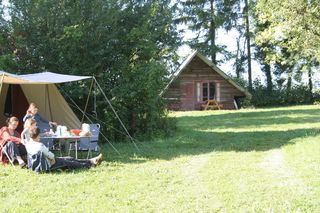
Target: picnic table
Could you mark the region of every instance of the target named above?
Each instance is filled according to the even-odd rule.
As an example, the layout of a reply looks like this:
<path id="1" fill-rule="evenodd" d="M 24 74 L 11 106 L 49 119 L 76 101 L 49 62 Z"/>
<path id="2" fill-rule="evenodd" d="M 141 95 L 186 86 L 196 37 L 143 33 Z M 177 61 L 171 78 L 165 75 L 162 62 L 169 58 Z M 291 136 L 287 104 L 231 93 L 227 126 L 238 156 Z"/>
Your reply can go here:
<path id="1" fill-rule="evenodd" d="M 201 105 L 201 108 L 204 110 L 212 110 L 217 109 L 219 110 L 223 108 L 223 105 L 218 103 L 216 100 L 208 100 L 206 101 L 205 102 L 205 103 Z"/>

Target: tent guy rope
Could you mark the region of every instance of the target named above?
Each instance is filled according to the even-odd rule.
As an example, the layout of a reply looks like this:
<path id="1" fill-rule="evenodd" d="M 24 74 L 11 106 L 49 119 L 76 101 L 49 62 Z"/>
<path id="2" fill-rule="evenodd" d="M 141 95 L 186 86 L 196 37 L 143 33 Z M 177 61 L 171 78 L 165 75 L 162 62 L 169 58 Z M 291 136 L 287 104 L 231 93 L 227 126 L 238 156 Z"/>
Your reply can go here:
<path id="1" fill-rule="evenodd" d="M 138 151 L 141 151 L 138 147 L 134 141 L 133 137 L 130 134 L 120 118 L 114 108 L 111 103 L 102 89 L 100 85 L 97 81 L 95 77 L 92 78 L 95 80 L 96 84 L 98 87 L 100 91 L 109 105 L 115 115 L 120 123 L 127 134 L 131 141 L 134 145 Z"/>
<path id="2" fill-rule="evenodd" d="M 64 91 L 64 93 L 70 100 L 73 104 L 73 106 L 75 106 L 82 114 L 83 112 L 84 117 L 86 117 L 92 124 L 93 122 L 86 114 L 75 102 L 68 94 L 67 95 L 63 89 L 60 90 Z M 118 151 L 107 137 L 100 131 L 101 136 L 107 141 L 117 154 L 121 155 L 119 151 Z"/>
<path id="3" fill-rule="evenodd" d="M 89 91 L 87 98 L 85 107 L 83 111 L 86 112 L 88 106 L 89 100 L 91 93 L 94 81 L 93 77 L 92 79 Z M 83 122 L 84 118 L 84 113 L 81 120 L 81 124 Z"/>

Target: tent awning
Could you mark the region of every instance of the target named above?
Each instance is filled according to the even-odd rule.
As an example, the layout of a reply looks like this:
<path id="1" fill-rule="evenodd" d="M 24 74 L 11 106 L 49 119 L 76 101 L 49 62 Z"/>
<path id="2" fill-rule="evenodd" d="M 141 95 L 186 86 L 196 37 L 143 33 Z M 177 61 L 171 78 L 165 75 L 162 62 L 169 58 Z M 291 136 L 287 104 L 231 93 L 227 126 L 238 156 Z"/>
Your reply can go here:
<path id="1" fill-rule="evenodd" d="M 2 71 L 0 71 L 0 83 L 15 84 L 22 84 L 27 83 L 27 81 L 20 78 L 16 75 L 12 74 Z"/>
<path id="2" fill-rule="evenodd" d="M 93 78 L 90 76 L 79 76 L 71 75 L 59 74 L 51 72 L 46 72 L 31 74 L 20 75 L 16 75 L 2 71 L 0 71 L 0 80 L 2 83 L 13 84 L 50 84 L 63 83 L 75 81 L 78 81 Z"/>

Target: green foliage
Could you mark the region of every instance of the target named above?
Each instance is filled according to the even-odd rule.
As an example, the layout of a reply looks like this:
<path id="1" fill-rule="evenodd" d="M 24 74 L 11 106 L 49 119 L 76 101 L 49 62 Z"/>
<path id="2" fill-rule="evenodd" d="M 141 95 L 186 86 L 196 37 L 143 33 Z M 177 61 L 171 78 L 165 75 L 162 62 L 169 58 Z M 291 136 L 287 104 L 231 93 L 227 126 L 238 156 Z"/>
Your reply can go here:
<path id="1" fill-rule="evenodd" d="M 146 134 L 150 136 L 167 130 L 164 124 L 166 119 L 165 109 L 158 96 L 164 78 L 167 74 L 169 59 L 176 58 L 175 51 L 181 42 L 173 22 L 174 6 L 170 6 L 169 1 L 133 1 L 129 0 L 121 1 L 117 0 L 67 1 L 42 0 L 30 1 L 10 0 L 9 12 L 11 19 L 7 24 L 11 30 L 9 34 L 12 41 L 7 49 L 9 55 L 0 55 L 6 58 L 6 66 L 0 63 L 1 68 L 11 71 L 23 73 L 29 73 L 47 70 L 60 73 L 95 76 L 100 85 L 115 107 L 125 125 L 134 136 Z M 98 98 L 96 112 L 99 120 L 104 122 L 103 130 L 112 140 L 121 140 L 125 138 L 119 131 L 123 132 L 123 129 L 100 93 L 96 92 Z M 61 86 L 83 110 L 90 83 L 84 83 Z M 88 108 L 90 113 L 94 110 L 93 101 L 91 97 Z"/>
<path id="2" fill-rule="evenodd" d="M 320 42 L 320 34 L 319 13 L 320 15 L 319 1 L 315 0 L 308 1 L 302 0 L 298 0 L 290 1 L 292 0 L 280 1 L 273 0 L 269 1 L 258 1 L 257 6 L 258 20 L 262 23 L 270 23 L 269 27 L 257 35 L 257 43 L 268 41 L 283 48 L 287 48 L 289 52 L 296 52 L 304 58 L 311 58 L 309 59 L 320 61 L 320 50 L 319 46 Z"/>
<path id="3" fill-rule="evenodd" d="M 10 53 L 11 50 L 10 47 L 11 40 L 9 38 L 8 40 L 9 34 L 9 28 L 8 23 L 4 18 L 4 6 L 1 0 L 0 3 L 0 70 L 2 69 L 7 70 L 6 68 L 10 67 L 11 66 L 16 63 L 13 60 L 13 54 Z"/>
<path id="4" fill-rule="evenodd" d="M 125 122 L 125 123 L 129 124 L 129 130 L 132 134 L 149 137 L 154 134 L 165 133 L 169 133 L 172 129 L 172 124 L 170 123 L 170 119 L 165 119 L 167 114 L 163 107 L 165 107 L 162 99 L 159 95 L 164 86 L 165 81 L 162 79 L 166 72 L 166 68 L 158 62 L 154 61 L 149 61 L 151 62 L 138 64 L 126 70 L 118 85 L 114 88 L 113 92 L 118 95 L 112 101 L 114 105 Z M 109 112 L 108 115 L 112 115 Z"/>
<path id="5" fill-rule="evenodd" d="M 267 85 L 264 84 L 260 81 L 256 79 L 253 83 L 253 89 L 251 92 L 252 98 L 245 98 L 241 99 L 241 107 L 248 108 L 255 107 L 278 106 L 283 106 L 305 104 L 311 104 L 316 100 L 320 100 L 320 91 L 314 91 L 310 94 L 310 89 L 307 85 L 303 84 L 294 84 L 289 88 L 281 86 L 273 87 L 271 92 Z M 233 80 L 246 89 L 248 86 L 248 82 L 241 78 L 233 78 Z"/>
<path id="6" fill-rule="evenodd" d="M 291 89 L 283 88 L 279 88 L 275 89 L 270 92 L 266 86 L 262 85 L 260 81 L 255 81 L 254 84 L 254 88 L 252 92 L 251 91 L 252 97 L 250 103 L 251 104 L 258 107 L 269 106 L 283 106 L 287 105 L 308 104 L 313 103 L 313 99 L 312 94 L 311 95 L 309 89 L 307 86 L 303 85 L 295 85 L 290 88 Z"/>

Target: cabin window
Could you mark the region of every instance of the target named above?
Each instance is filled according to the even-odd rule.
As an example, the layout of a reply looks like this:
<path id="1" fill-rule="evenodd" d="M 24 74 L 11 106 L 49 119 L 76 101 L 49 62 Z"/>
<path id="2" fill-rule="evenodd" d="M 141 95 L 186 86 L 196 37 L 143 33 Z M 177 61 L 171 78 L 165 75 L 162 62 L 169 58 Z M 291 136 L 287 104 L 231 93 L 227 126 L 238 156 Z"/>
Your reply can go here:
<path id="1" fill-rule="evenodd" d="M 208 83 L 203 83 L 203 92 L 202 93 L 203 97 L 203 101 L 209 100 L 208 99 Z"/>
<path id="2" fill-rule="evenodd" d="M 215 83 L 213 82 L 204 82 L 206 83 L 202 83 L 202 101 L 207 101 L 208 99 L 211 100 L 215 99 Z"/>

